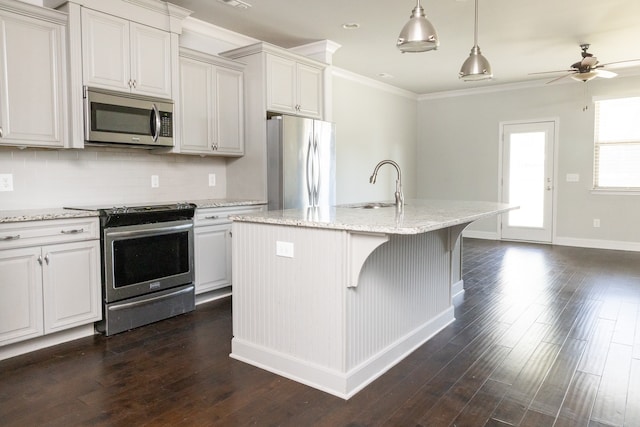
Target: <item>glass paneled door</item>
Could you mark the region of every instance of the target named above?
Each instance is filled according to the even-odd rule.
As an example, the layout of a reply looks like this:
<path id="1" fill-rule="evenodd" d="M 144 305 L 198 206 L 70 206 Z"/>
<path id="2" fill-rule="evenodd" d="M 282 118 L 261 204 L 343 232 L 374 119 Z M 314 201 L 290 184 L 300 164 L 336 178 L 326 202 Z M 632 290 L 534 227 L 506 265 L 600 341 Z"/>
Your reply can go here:
<path id="1" fill-rule="evenodd" d="M 553 175 L 555 127 L 555 121 L 542 122 L 502 124 L 503 145 L 502 152 L 502 202 L 521 206 L 519 210 L 514 210 L 502 215 L 501 224 L 501 238 L 508 240 L 521 240 L 550 243 L 552 240 L 554 179 Z"/>

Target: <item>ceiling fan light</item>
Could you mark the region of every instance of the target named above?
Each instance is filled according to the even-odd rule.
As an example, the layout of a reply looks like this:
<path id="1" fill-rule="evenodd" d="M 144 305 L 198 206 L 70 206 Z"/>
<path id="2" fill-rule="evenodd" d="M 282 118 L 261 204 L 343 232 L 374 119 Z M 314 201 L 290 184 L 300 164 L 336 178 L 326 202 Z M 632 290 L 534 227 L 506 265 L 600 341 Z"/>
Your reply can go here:
<path id="1" fill-rule="evenodd" d="M 424 11 L 420 4 L 420 0 L 417 0 L 416 6 L 413 10 L 409 20 L 402 29 L 398 38 L 396 46 L 402 53 L 409 52 L 424 52 L 437 49 L 439 45 L 439 41 L 437 33 L 432 23 L 428 20 Z"/>
<path id="2" fill-rule="evenodd" d="M 598 76 L 598 73 L 594 71 L 588 71 L 590 72 L 577 73 L 571 74 L 570 77 L 575 80 L 585 82 L 589 81 L 593 79 Z"/>
<path id="3" fill-rule="evenodd" d="M 459 73 L 459 79 L 466 81 L 475 81 L 491 79 L 493 76 L 491 66 L 488 60 L 481 54 L 479 46 L 474 46 L 471 50 L 469 57 L 464 62 Z"/>

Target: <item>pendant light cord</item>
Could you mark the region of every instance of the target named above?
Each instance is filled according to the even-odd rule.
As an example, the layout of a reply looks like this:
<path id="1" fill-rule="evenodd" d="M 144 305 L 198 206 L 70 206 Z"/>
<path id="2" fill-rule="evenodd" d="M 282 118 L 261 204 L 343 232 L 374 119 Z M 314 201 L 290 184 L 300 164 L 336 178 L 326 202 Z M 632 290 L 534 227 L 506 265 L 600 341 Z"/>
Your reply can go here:
<path id="1" fill-rule="evenodd" d="M 474 36 L 474 46 L 478 46 L 478 19 L 479 15 L 478 8 L 478 0 L 475 0 L 475 17 Z"/>

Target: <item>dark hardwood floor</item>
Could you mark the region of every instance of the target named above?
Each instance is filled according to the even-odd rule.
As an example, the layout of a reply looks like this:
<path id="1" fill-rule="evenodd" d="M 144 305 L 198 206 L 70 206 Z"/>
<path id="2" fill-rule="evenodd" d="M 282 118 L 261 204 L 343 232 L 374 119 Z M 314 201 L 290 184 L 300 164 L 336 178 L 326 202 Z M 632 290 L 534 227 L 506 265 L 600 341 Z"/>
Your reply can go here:
<path id="1" fill-rule="evenodd" d="M 97 335 L 0 362 L 0 426 L 150 425 L 191 426 L 559 426 L 640 426 L 640 253 L 621 252 L 464 239 L 465 294 L 456 303 L 456 321 L 350 400 L 346 401 L 229 358 L 232 331 L 230 298 L 199 306 L 195 312 L 108 338 Z"/>

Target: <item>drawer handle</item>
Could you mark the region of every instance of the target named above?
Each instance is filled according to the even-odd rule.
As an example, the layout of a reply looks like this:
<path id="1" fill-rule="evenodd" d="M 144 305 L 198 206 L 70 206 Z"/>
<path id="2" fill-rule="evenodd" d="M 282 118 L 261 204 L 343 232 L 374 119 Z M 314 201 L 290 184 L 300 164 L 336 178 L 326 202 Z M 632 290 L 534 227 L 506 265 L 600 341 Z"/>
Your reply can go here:
<path id="1" fill-rule="evenodd" d="M 219 216 L 217 215 L 214 215 L 210 216 L 206 216 L 205 219 L 219 219 Z"/>
<path id="2" fill-rule="evenodd" d="M 1 241 L 8 241 L 20 239 L 21 236 L 18 233 L 17 235 L 13 235 L 2 237 Z"/>
<path id="3" fill-rule="evenodd" d="M 84 229 L 82 228 L 78 229 L 66 230 L 62 230 L 61 233 L 63 234 L 76 234 L 84 232 Z"/>

